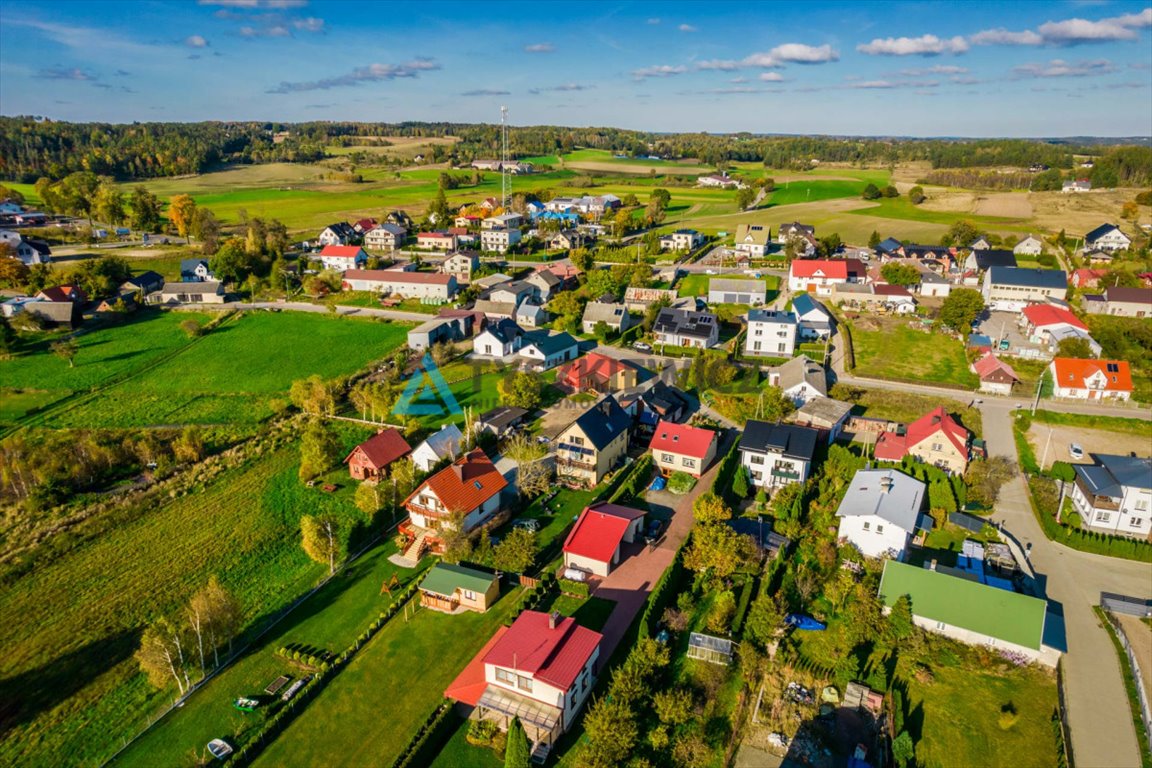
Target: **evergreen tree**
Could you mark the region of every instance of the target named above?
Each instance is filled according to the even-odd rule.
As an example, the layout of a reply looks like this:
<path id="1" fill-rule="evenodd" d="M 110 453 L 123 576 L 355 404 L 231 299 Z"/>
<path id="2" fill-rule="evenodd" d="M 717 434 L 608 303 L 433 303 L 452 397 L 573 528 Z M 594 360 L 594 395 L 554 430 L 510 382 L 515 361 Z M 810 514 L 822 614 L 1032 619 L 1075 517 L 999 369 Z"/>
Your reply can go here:
<path id="1" fill-rule="evenodd" d="M 509 728 L 505 753 L 505 768 L 530 768 L 530 757 L 529 746 L 526 734 L 519 718 L 514 717 Z"/>

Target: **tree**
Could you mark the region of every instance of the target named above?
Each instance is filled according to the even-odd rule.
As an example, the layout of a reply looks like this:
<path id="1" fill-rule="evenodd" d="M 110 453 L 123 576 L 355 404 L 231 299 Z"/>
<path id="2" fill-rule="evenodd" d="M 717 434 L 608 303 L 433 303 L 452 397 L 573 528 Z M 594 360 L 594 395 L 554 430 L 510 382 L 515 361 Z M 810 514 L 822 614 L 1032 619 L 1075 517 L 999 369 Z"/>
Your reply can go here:
<path id="1" fill-rule="evenodd" d="M 875 200 L 880 198 L 882 194 L 880 189 L 875 184 L 869 183 L 866 186 L 862 194 L 863 199 L 868 200 Z"/>
<path id="2" fill-rule="evenodd" d="M 693 699 L 690 691 L 682 687 L 658 691 L 653 694 L 653 709 L 661 723 L 673 726 L 679 725 L 689 722 L 693 715 Z"/>
<path id="3" fill-rule="evenodd" d="M 738 210 L 747 210 L 753 203 L 756 197 L 757 193 L 755 189 L 749 186 L 745 186 L 738 189 L 736 193 L 736 202 Z"/>
<path id="4" fill-rule="evenodd" d="M 1037 174 L 1032 180 L 1029 189 L 1034 192 L 1045 191 L 1056 191 L 1062 188 L 1063 181 L 1060 170 L 1053 168 Z"/>
<path id="5" fill-rule="evenodd" d="M 1070 337 L 1059 340 L 1055 356 L 1080 359 L 1090 359 L 1094 357 L 1092 349 L 1087 339 L 1079 337 Z"/>
<path id="6" fill-rule="evenodd" d="M 1015 463 L 1005 456 L 994 456 L 986 460 L 972 462 L 969 466 L 965 478 L 969 487 L 968 499 L 987 507 L 994 505 L 998 498 L 1000 488 L 1019 473 Z"/>
<path id="7" fill-rule="evenodd" d="M 749 537 L 739 535 L 730 527 L 721 523 L 699 524 L 693 529 L 692 542 L 684 557 L 684 564 L 688 569 L 698 572 L 708 572 L 712 577 L 725 578 L 750 559 L 754 545 Z"/>
<path id="8" fill-rule="evenodd" d="M 889 185 L 885 187 L 882 193 L 883 197 L 888 198 L 895 198 L 899 196 L 899 191 L 895 186 Z"/>
<path id="9" fill-rule="evenodd" d="M 917 284 L 920 282 L 920 273 L 916 268 L 909 264 L 904 264 L 896 261 L 892 261 L 883 265 L 881 269 L 881 275 L 886 282 L 892 285 L 905 286 Z"/>
<path id="10" fill-rule="evenodd" d="M 112 225 L 120 225 L 126 220 L 125 201 L 123 192 L 111 181 L 104 181 L 96 191 L 93 206 L 98 219 Z"/>
<path id="11" fill-rule="evenodd" d="M 226 641 L 231 647 L 231 641 L 239 628 L 241 615 L 238 603 L 228 590 L 222 586 L 217 576 L 212 574 L 207 585 L 196 593 L 190 600 L 185 613 L 190 628 L 195 638 L 202 675 L 206 674 L 207 662 L 207 655 L 211 654 L 213 658 L 213 666 L 219 666 L 219 648 Z"/>
<path id="12" fill-rule="evenodd" d="M 197 204 L 191 196 L 186 194 L 179 194 L 169 199 L 168 216 L 180 237 L 186 237 L 186 242 L 190 242 L 190 235 L 196 219 Z"/>
<path id="13" fill-rule="evenodd" d="M 505 768 L 530 768 L 530 751 L 526 733 L 518 717 L 513 717 L 509 727 L 505 752 Z"/>
<path id="14" fill-rule="evenodd" d="M 596 700 L 589 708 L 584 720 L 586 743 L 578 755 L 577 764 L 581 768 L 616 768 L 630 753 L 637 740 L 639 732 L 635 714 L 629 704 L 616 697 L 607 697 Z"/>
<path id="15" fill-rule="evenodd" d="M 301 442 L 301 462 L 299 470 L 300 480 L 310 480 L 322 474 L 339 461 L 341 450 L 340 442 L 321 420 L 315 419 L 309 422 L 304 431 Z"/>
<path id="16" fill-rule="evenodd" d="M 437 224 L 442 225 L 451 218 L 450 211 L 446 198 L 443 184 L 438 189 L 435 197 L 428 211 L 428 218 Z"/>
<path id="17" fill-rule="evenodd" d="M 274 219 L 266 224 L 266 247 L 269 254 L 275 258 L 281 258 L 289 248 L 289 240 L 288 231 L 286 225 L 278 220 Z"/>
<path id="18" fill-rule="evenodd" d="M 924 201 L 926 197 L 922 186 L 916 185 L 909 190 L 908 194 L 908 198 L 911 203 L 915 205 L 918 205 Z"/>
<path id="19" fill-rule="evenodd" d="M 588 272 L 594 268 L 594 257 L 592 251 L 587 248 L 576 248 L 569 252 L 569 257 L 574 266 L 581 272 Z"/>
<path id="20" fill-rule="evenodd" d="M 211 210 L 203 207 L 197 207 L 194 211 L 194 216 L 190 229 L 191 235 L 199 239 L 201 252 L 205 254 L 213 254 L 219 249 L 220 224 Z"/>
<path id="21" fill-rule="evenodd" d="M 240 282 L 249 274 L 251 267 L 246 241 L 237 237 L 230 237 L 222 243 L 217 251 L 209 261 L 210 269 L 222 281 Z"/>
<path id="22" fill-rule="evenodd" d="M 910 636 L 914 630 L 913 616 L 911 608 L 911 601 L 908 595 L 901 595 L 897 600 L 887 618 L 889 636 L 896 641 L 902 640 Z"/>
<path id="23" fill-rule="evenodd" d="M 183 648 L 186 640 L 181 629 L 166 618 L 160 618 L 148 626 L 142 635 L 140 646 L 136 653 L 137 662 L 152 684 L 158 688 L 163 688 L 170 677 L 175 681 L 182 696 L 190 685 Z"/>
<path id="24" fill-rule="evenodd" d="M 914 743 L 910 734 L 905 730 L 900 733 L 892 742 L 892 755 L 897 768 L 904 768 L 915 764 L 915 750 Z"/>
<path id="25" fill-rule="evenodd" d="M 78 352 L 79 346 L 75 339 L 71 337 L 66 337 L 50 343 L 50 348 L 54 355 L 68 362 L 70 368 L 74 368 L 74 360 Z"/>
<path id="26" fill-rule="evenodd" d="M 531 411 L 538 407 L 541 401 L 542 389 L 541 380 L 536 376 L 528 372 L 516 371 L 505 376 L 497 385 L 502 403 L 515 407 L 519 407 Z"/>
<path id="27" fill-rule="evenodd" d="M 4 256 L 0 258 L 0 283 L 8 287 L 19 287 L 26 284 L 30 275 L 30 269 L 19 259 Z"/>
<path id="28" fill-rule="evenodd" d="M 337 561 L 343 557 L 344 544 L 341 527 L 335 517 L 328 515 L 307 515 L 301 518 L 302 546 L 310 558 L 316 562 L 328 565 L 330 574 L 334 574 Z"/>
<path id="29" fill-rule="evenodd" d="M 726 635 L 736 611 L 736 602 L 734 594 L 731 590 L 724 590 L 715 596 L 713 604 L 706 621 L 707 628 L 714 633 Z"/>
<path id="30" fill-rule="evenodd" d="M 748 469 L 742 464 L 737 467 L 732 484 L 732 493 L 739 499 L 743 499 L 747 497 L 749 492 L 749 478 Z"/>
<path id="31" fill-rule="evenodd" d="M 818 244 L 818 251 L 820 256 L 829 257 L 835 254 L 839 251 L 843 244 L 842 240 L 838 233 L 832 233 L 819 239 Z"/>
<path id="32" fill-rule="evenodd" d="M 15 349 L 17 339 L 16 334 L 8 320 L 4 318 L 0 318 L 0 360 L 9 359 L 12 355 Z"/>
<path id="33" fill-rule="evenodd" d="M 984 311 L 984 300 L 980 291 L 968 288 L 959 288 L 951 291 L 949 295 L 942 304 L 938 317 L 941 323 L 959 333 L 967 333 L 976 319 Z"/>
<path id="34" fill-rule="evenodd" d="M 494 567 L 502 571 L 516 573 L 522 573 L 530 568 L 536 556 L 538 549 L 537 534 L 525 528 L 515 528 L 495 546 L 492 553 Z"/>
<path id="35" fill-rule="evenodd" d="M 784 615 L 772 595 L 763 592 L 753 601 L 744 624 L 744 638 L 763 649 L 774 639 L 777 632 L 783 623 Z"/>
<path id="36" fill-rule="evenodd" d="M 869 238 L 868 243 L 869 248 L 876 249 L 882 240 L 882 239 L 878 231 L 873 230 Z"/>
<path id="37" fill-rule="evenodd" d="M 984 234 L 973 224 L 966 220 L 958 220 L 951 225 L 948 231 L 941 239 L 941 245 L 948 246 L 959 246 L 963 247 L 968 245 Z"/>
<path id="38" fill-rule="evenodd" d="M 161 221 L 161 205 L 158 197 L 142 186 L 137 186 L 129 197 L 129 204 L 132 210 L 130 219 L 132 229 L 143 232 L 152 233 L 159 230 Z"/>
<path id="39" fill-rule="evenodd" d="M 180 436 L 174 439 L 172 443 L 173 456 L 176 461 L 186 463 L 193 463 L 202 459 L 204 455 L 204 446 L 202 437 L 198 429 L 190 425 L 185 427 Z"/>
<path id="40" fill-rule="evenodd" d="M 335 395 L 336 385 L 327 383 L 318 375 L 315 374 L 306 379 L 294 381 L 290 388 L 290 401 L 303 412 L 314 415 L 331 415 L 335 413 Z"/>
<path id="41" fill-rule="evenodd" d="M 194 319 L 188 319 L 180 322 L 180 327 L 186 334 L 190 338 L 195 338 L 201 335 L 203 329 L 201 323 Z"/>
<path id="42" fill-rule="evenodd" d="M 505 446 L 504 455 L 517 463 L 517 485 L 520 495 L 525 498 L 531 498 L 543 494 L 551 487 L 553 476 L 553 464 L 544 460 L 547 455 L 547 448 L 526 435 L 518 434 Z"/>
<path id="43" fill-rule="evenodd" d="M 693 505 L 693 515 L 696 522 L 701 524 L 720 523 L 732 518 L 732 513 L 720 497 L 713 493 L 709 492 L 698 496 Z"/>
<path id="44" fill-rule="evenodd" d="M 362 483 L 358 486 L 354 496 L 354 502 L 359 510 L 362 512 L 370 519 L 383 507 L 383 505 L 378 485 L 369 483 Z"/>

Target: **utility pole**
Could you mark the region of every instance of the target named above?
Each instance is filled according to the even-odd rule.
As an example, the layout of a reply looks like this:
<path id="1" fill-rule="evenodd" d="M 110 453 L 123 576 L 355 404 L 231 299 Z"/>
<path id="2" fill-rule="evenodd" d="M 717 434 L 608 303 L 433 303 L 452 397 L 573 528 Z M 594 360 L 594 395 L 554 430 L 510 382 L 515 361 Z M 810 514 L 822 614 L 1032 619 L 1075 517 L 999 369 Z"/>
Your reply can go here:
<path id="1" fill-rule="evenodd" d="M 501 123 L 502 145 L 501 168 L 501 178 L 502 206 L 507 213 L 508 199 L 507 158 L 508 153 L 507 148 L 507 106 L 501 106 Z"/>
<path id="2" fill-rule="evenodd" d="M 1043 471 L 1047 462 L 1047 458 L 1052 436 L 1052 427 L 1048 426 L 1048 434 L 1040 466 L 1040 470 Z"/>
<path id="3" fill-rule="evenodd" d="M 1043 373 L 1037 383 L 1037 388 L 1031 410 L 1031 415 L 1035 416 L 1034 415 L 1037 409 L 1043 383 Z"/>

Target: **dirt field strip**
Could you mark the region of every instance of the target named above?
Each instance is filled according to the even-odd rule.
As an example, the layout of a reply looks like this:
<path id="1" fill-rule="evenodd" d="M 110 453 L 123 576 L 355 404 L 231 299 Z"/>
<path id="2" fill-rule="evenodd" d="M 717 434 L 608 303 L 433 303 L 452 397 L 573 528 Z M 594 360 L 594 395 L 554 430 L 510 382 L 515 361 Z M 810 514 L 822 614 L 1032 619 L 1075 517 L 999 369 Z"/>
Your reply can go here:
<path id="1" fill-rule="evenodd" d="M 1147 696 L 1152 700 L 1152 628 L 1137 617 L 1124 615 L 1116 615 L 1118 620 L 1123 629 L 1124 633 L 1132 647 L 1135 656 L 1140 666 L 1141 683 Z"/>
<path id="2" fill-rule="evenodd" d="M 1050 467 L 1057 460 L 1072 463 L 1093 464 L 1090 454 L 1123 455 L 1134 452 L 1140 455 L 1146 455 L 1148 450 L 1148 437 L 1119 434 L 1101 430 L 1059 425 L 1051 425 L 1051 440 L 1045 462 L 1044 449 L 1049 437 L 1049 424 L 1034 423 L 1028 433 L 1028 439 L 1034 450 L 1038 462 L 1044 461 L 1044 468 Z M 1069 454 L 1069 445 L 1076 442 L 1084 451 L 1085 457 L 1078 461 L 1071 458 Z"/>

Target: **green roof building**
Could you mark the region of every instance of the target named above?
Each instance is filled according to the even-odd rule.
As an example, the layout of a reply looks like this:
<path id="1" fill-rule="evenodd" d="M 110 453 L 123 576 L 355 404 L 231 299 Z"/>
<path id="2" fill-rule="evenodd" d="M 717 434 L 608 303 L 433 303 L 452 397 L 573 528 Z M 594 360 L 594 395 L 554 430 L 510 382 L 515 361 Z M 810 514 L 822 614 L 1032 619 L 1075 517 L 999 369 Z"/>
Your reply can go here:
<path id="1" fill-rule="evenodd" d="M 499 596 L 499 580 L 494 574 L 479 570 L 453 564 L 439 563 L 430 569 L 419 585 L 422 606 L 451 613 L 466 609 L 484 613 Z"/>
<path id="2" fill-rule="evenodd" d="M 892 607 L 902 595 L 909 595 L 915 623 L 923 628 L 969 644 L 989 646 L 1023 654 L 1032 660 L 1054 667 L 1060 655 L 1059 651 L 1043 644 L 1047 605 L 1044 600 L 984 584 L 977 580 L 890 560 L 885 563 L 878 595 L 885 606 Z"/>

